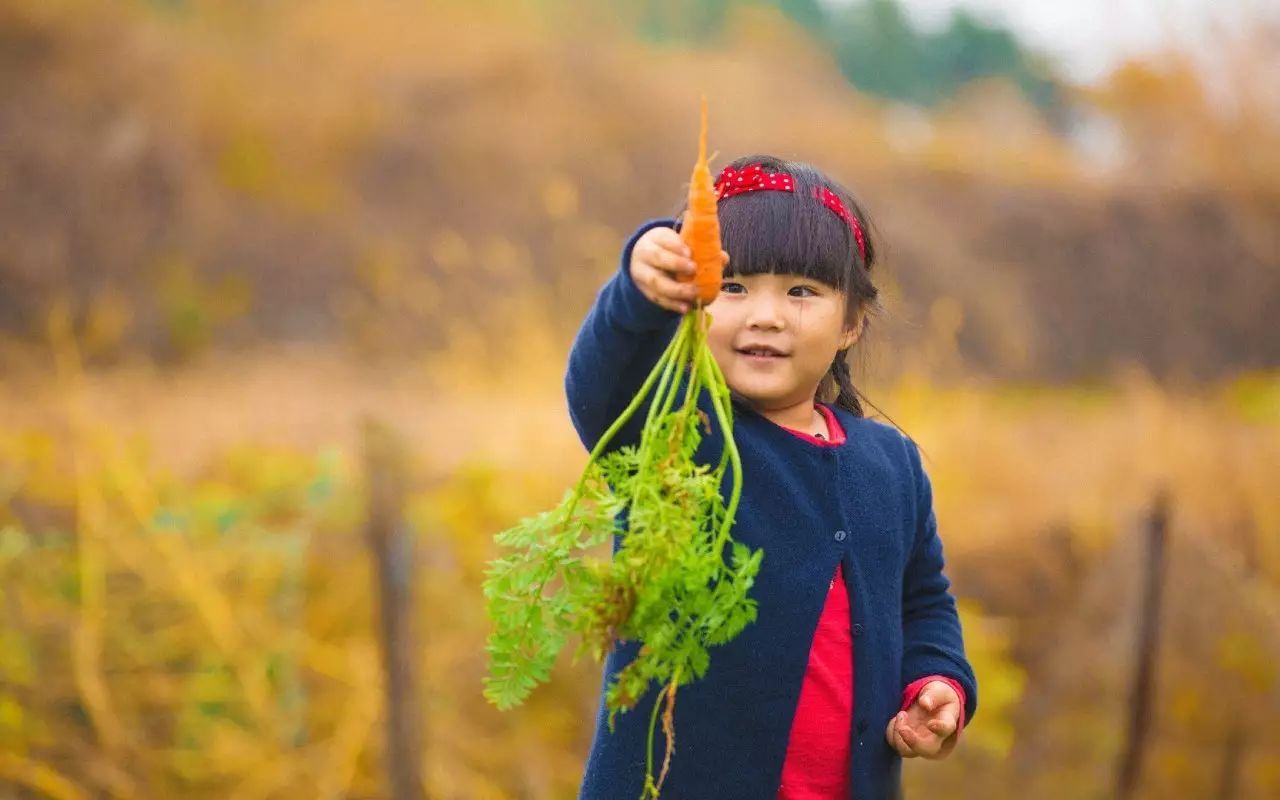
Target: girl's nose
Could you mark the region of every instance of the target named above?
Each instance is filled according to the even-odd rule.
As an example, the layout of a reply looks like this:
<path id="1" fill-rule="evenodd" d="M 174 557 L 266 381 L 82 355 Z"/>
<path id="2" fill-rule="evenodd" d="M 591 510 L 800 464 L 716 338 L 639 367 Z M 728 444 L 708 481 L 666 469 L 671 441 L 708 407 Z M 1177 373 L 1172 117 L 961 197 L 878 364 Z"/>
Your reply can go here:
<path id="1" fill-rule="evenodd" d="M 750 298 L 745 321 L 748 328 L 755 329 L 781 329 L 786 326 L 781 303 L 769 292 L 758 292 Z"/>

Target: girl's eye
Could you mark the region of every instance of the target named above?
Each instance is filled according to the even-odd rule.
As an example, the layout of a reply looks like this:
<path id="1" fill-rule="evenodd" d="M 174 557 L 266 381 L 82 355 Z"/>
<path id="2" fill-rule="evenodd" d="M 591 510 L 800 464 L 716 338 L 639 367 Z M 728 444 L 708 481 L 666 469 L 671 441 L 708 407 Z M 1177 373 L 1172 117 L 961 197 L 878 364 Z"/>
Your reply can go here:
<path id="1" fill-rule="evenodd" d="M 817 296 L 818 293 L 812 287 L 805 285 L 793 286 L 789 291 L 789 295 L 799 297 Z"/>
<path id="2" fill-rule="evenodd" d="M 723 281 L 721 289 L 722 293 L 737 294 L 745 293 L 746 289 L 741 283 L 729 281 Z"/>

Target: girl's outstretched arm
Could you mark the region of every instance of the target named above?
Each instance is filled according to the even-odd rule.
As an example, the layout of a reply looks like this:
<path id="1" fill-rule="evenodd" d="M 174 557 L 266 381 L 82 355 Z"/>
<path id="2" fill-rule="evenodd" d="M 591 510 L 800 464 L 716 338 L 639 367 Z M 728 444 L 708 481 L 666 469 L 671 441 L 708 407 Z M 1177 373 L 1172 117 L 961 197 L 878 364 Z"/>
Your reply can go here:
<path id="1" fill-rule="evenodd" d="M 902 682 L 904 687 L 926 676 L 945 676 L 958 682 L 964 689 L 964 721 L 969 724 L 977 708 L 976 678 L 964 651 L 962 632 L 954 598 L 950 592 L 950 582 L 944 573 L 943 550 L 932 502 L 931 483 L 923 468 L 916 444 L 907 440 L 917 488 L 917 527 L 915 544 L 904 575 L 903 592 L 903 641 Z"/>
<path id="2" fill-rule="evenodd" d="M 642 224 L 630 237 L 623 248 L 620 267 L 600 290 L 577 335 L 570 352 L 565 379 L 565 386 L 570 418 L 585 447 L 590 450 L 632 399 L 672 338 L 682 315 L 651 302 L 634 283 L 629 270 L 632 250 L 636 242 L 646 231 L 659 226 L 674 227 L 674 219 L 655 219 Z M 638 442 L 645 415 L 637 413 L 608 445 L 608 450 Z"/>

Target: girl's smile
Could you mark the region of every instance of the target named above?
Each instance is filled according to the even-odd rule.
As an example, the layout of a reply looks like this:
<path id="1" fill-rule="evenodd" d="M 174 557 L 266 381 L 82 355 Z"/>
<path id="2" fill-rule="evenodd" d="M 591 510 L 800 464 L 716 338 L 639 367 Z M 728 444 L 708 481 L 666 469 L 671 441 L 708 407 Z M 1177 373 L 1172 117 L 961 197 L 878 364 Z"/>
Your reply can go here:
<path id="1" fill-rule="evenodd" d="M 819 281 L 795 274 L 726 275 L 719 297 L 708 307 L 712 317 L 707 340 L 730 388 L 753 404 L 759 411 L 781 423 L 793 416 L 804 425 L 809 424 L 816 390 L 838 352 L 854 344 L 860 327 L 845 323 L 847 300 L 845 293 Z"/>

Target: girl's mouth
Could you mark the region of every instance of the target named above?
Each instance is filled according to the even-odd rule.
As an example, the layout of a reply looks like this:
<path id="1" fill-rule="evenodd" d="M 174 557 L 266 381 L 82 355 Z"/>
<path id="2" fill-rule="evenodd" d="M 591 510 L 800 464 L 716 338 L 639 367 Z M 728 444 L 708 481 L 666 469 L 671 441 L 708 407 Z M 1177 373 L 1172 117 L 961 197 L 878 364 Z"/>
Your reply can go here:
<path id="1" fill-rule="evenodd" d="M 789 355 L 768 347 L 750 347 L 738 349 L 737 352 L 752 362 L 765 363 L 783 360 L 789 356 Z"/>

